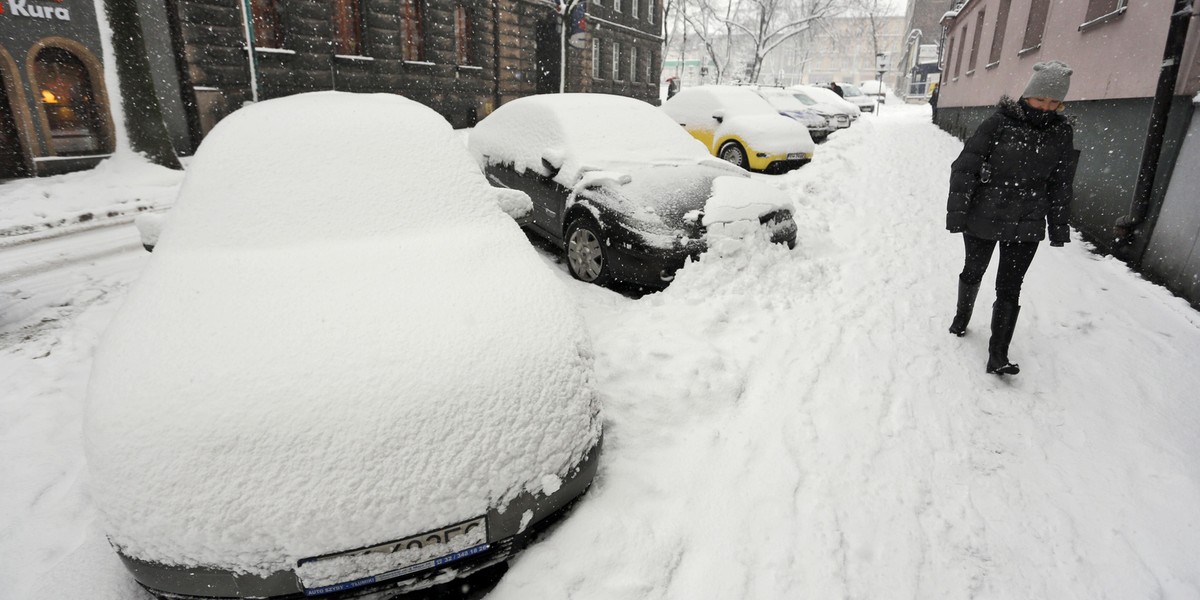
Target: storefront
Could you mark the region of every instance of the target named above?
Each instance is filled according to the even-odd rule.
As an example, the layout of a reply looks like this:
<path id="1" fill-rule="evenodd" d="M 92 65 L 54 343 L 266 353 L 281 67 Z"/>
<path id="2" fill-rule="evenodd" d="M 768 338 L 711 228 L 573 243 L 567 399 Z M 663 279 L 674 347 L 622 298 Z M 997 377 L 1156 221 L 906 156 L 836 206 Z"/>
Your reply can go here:
<path id="1" fill-rule="evenodd" d="M 89 0 L 0 0 L 0 170 L 0 179 L 57 173 L 91 166 L 112 152 L 114 141 L 112 118 L 105 86 L 98 28 L 93 3 Z"/>

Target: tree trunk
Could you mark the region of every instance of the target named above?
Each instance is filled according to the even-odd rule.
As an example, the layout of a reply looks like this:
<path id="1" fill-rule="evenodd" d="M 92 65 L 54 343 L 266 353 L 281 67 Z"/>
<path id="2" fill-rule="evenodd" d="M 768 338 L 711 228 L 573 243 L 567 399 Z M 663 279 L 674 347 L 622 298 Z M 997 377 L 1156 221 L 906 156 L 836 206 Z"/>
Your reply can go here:
<path id="1" fill-rule="evenodd" d="M 163 119 L 161 107 L 155 91 L 136 0 L 104 0 L 105 11 L 112 31 L 112 43 L 126 125 L 131 146 L 134 151 L 142 153 L 153 163 L 173 169 L 183 169 L 170 141 Z"/>

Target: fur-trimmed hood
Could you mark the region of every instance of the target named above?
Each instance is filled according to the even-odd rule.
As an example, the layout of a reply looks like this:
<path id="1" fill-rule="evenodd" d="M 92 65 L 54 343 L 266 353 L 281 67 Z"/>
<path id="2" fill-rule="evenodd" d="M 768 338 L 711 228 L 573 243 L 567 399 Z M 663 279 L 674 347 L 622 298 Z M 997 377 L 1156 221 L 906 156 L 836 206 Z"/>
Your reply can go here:
<path id="1" fill-rule="evenodd" d="M 1036 123 L 1030 119 L 1020 99 L 1014 99 L 1007 95 L 1003 95 L 997 104 L 997 109 L 1005 116 L 1011 119 L 1039 129 L 1047 129 L 1058 126 L 1067 125 L 1073 128 L 1074 124 L 1073 118 L 1060 112 L 1050 113 L 1051 115 L 1044 124 Z"/>

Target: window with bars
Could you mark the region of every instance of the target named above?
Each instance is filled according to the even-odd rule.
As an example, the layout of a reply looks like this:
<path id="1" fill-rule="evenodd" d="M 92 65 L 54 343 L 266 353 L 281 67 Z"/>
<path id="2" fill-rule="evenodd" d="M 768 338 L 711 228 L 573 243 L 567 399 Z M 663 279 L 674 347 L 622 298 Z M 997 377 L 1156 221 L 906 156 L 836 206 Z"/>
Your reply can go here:
<path id="1" fill-rule="evenodd" d="M 407 61 L 425 61 L 424 29 L 424 19 L 423 0 L 400 0 L 401 16 L 400 26 L 402 58 Z"/>
<path id="2" fill-rule="evenodd" d="M 968 74 L 973 73 L 976 67 L 979 48 L 981 41 L 981 36 L 985 19 L 985 10 L 981 9 L 977 12 L 976 21 L 976 28 L 975 28 L 971 51 L 969 56 L 968 69 Z"/>
<path id="3" fill-rule="evenodd" d="M 601 79 L 601 42 L 599 38 L 593 37 L 591 41 L 591 52 L 592 64 L 591 69 L 593 79 Z"/>
<path id="4" fill-rule="evenodd" d="M 285 41 L 285 31 L 283 27 L 282 13 L 280 9 L 281 0 L 251 0 L 251 7 L 255 46 L 266 48 L 282 48 Z"/>
<path id="5" fill-rule="evenodd" d="M 1000 0 L 998 4 L 997 15 L 997 19 L 995 27 L 989 55 L 988 66 L 992 66 L 998 64 L 1001 58 L 1004 39 L 1010 10 L 1011 0 Z"/>
<path id="6" fill-rule="evenodd" d="M 455 14 L 455 39 L 456 65 L 475 65 L 475 58 L 473 49 L 474 43 L 474 31 L 472 19 L 472 11 L 467 7 L 461 4 L 456 7 Z"/>
<path id="7" fill-rule="evenodd" d="M 620 43 L 614 41 L 612 44 L 612 63 L 611 67 L 612 79 L 615 81 L 620 81 Z"/>
<path id="8" fill-rule="evenodd" d="M 648 3 L 647 19 L 648 23 L 653 24 L 655 23 L 657 2 L 657 0 L 650 0 Z"/>
<path id="9" fill-rule="evenodd" d="M 639 52 L 637 46 L 630 46 L 630 52 L 629 71 L 630 75 L 629 80 L 635 83 L 638 79 L 637 69 L 638 71 L 638 56 Z"/>
<path id="10" fill-rule="evenodd" d="M 344 55 L 362 55 L 366 54 L 363 41 L 363 25 L 361 5 L 360 0 L 334 0 L 334 16 L 335 48 L 337 54 Z"/>
<path id="11" fill-rule="evenodd" d="M 1040 47 L 1050 6 L 1050 0 L 1032 0 L 1023 40 L 1021 53 L 1028 52 Z"/>

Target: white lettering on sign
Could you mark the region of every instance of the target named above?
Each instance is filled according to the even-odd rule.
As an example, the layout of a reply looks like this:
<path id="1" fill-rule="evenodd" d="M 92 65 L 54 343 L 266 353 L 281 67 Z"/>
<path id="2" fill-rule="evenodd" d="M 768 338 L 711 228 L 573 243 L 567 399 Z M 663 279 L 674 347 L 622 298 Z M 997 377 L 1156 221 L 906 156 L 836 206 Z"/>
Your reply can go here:
<path id="1" fill-rule="evenodd" d="M 32 18 L 54 19 L 64 21 L 70 21 L 70 16 L 69 9 L 64 7 L 59 7 L 29 4 L 27 0 L 9 0 L 9 7 L 14 16 L 20 16 Z"/>

